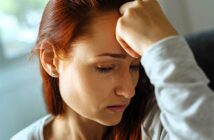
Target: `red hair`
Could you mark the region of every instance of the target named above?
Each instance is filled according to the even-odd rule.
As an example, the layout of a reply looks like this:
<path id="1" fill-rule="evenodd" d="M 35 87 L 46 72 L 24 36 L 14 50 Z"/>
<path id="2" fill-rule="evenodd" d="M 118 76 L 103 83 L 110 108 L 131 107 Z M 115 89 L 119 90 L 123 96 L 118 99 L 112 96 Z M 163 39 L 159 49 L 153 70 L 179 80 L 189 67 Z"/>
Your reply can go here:
<path id="1" fill-rule="evenodd" d="M 62 58 L 66 56 L 66 52 L 70 52 L 72 48 L 71 45 L 75 38 L 87 35 L 88 31 L 86 29 L 94 15 L 98 12 L 114 10 L 117 11 L 121 5 L 127 2 L 133 0 L 50 0 L 47 5 L 44 11 L 39 30 L 38 37 L 36 44 L 36 48 L 40 48 L 42 40 L 47 40 L 51 42 L 55 48 L 56 55 Z M 141 124 L 148 112 L 148 109 L 155 103 L 154 100 L 153 86 L 150 84 L 149 80 L 145 74 L 142 65 L 140 68 L 140 77 L 136 89 L 136 94 L 132 99 L 130 104 L 125 111 L 122 118 L 121 122 L 115 126 L 109 127 L 108 131 L 103 137 L 103 139 L 110 140 L 141 140 Z M 58 79 L 50 76 L 43 68 L 40 63 L 40 67 L 43 83 L 43 89 L 45 101 L 46 103 L 47 111 L 53 115 L 59 115 L 63 113 L 63 101 L 60 94 L 58 83 Z M 39 55 L 39 49 L 38 52 Z"/>

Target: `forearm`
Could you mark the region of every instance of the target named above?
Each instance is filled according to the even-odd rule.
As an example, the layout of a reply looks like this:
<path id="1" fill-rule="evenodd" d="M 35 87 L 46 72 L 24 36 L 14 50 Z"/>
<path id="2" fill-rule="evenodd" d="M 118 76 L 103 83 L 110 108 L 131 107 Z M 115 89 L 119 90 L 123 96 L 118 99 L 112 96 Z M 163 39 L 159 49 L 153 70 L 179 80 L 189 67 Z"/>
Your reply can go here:
<path id="1" fill-rule="evenodd" d="M 214 93 L 209 89 L 207 85 L 209 81 L 206 77 L 202 70 L 198 67 L 190 50 L 188 46 L 182 37 L 176 37 L 172 38 L 168 38 L 167 40 L 159 42 L 155 44 L 145 52 L 141 60 L 146 72 L 152 83 L 155 87 L 155 92 L 157 99 L 158 104 L 161 111 L 161 120 L 164 127 L 167 130 L 169 138 L 173 140 L 179 139 L 186 140 L 199 140 L 214 139 L 214 118 L 212 115 L 214 111 Z"/>

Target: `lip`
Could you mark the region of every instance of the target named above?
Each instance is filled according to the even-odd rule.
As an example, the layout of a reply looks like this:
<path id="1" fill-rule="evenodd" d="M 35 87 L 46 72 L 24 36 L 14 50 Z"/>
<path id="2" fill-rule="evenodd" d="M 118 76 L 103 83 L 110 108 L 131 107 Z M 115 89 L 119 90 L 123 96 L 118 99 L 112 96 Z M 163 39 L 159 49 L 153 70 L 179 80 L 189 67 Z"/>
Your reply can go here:
<path id="1" fill-rule="evenodd" d="M 107 106 L 107 110 L 108 109 L 113 112 L 124 112 L 124 110 L 125 110 L 127 105 L 125 104 L 121 104 L 123 105 L 115 105 Z"/>

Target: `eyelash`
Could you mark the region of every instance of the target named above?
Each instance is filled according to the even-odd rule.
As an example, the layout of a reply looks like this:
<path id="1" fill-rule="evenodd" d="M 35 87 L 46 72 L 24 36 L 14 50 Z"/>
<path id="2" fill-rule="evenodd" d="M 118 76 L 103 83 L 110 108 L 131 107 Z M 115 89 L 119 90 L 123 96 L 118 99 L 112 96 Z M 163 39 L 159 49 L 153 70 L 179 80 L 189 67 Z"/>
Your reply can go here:
<path id="1" fill-rule="evenodd" d="M 107 73 L 113 70 L 115 68 L 113 67 L 97 67 L 98 72 L 103 73 Z M 130 68 L 134 71 L 139 71 L 139 65 L 134 65 L 130 66 Z"/>

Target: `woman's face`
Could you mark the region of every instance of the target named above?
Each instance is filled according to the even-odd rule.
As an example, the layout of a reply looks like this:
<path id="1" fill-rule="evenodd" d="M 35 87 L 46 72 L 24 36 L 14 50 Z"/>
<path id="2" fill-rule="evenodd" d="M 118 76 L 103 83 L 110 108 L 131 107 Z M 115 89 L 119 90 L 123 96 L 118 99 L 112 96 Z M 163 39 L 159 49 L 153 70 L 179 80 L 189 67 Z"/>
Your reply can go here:
<path id="1" fill-rule="evenodd" d="M 94 19 L 92 24 L 90 28 L 94 32 L 89 37 L 83 40 L 78 40 L 75 45 L 72 51 L 72 57 L 65 61 L 61 61 L 59 69 L 60 74 L 59 79 L 59 85 L 62 98 L 66 105 L 67 109 L 66 111 L 73 112 L 85 118 L 99 123 L 103 125 L 110 126 L 115 125 L 119 123 L 122 117 L 124 110 L 128 105 L 131 99 L 135 94 L 135 89 L 139 77 L 139 73 L 138 69 L 139 65 L 139 60 L 131 57 L 121 48 L 116 39 L 115 34 L 115 29 L 117 20 L 120 16 L 115 12 L 109 12 Z M 125 108 L 121 107 L 111 107 L 114 106 L 119 106 L 124 105 Z"/>

